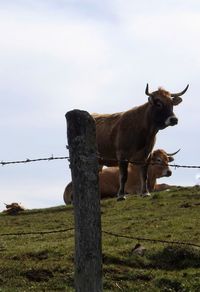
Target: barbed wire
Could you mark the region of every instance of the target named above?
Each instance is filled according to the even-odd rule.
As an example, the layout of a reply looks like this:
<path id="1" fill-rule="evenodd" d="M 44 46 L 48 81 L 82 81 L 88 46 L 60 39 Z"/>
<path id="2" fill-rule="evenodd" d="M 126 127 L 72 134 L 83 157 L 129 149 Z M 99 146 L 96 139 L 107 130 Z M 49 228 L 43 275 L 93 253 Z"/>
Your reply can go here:
<path id="1" fill-rule="evenodd" d="M 147 241 L 157 243 L 171 244 L 182 245 L 191 246 L 200 248 L 200 244 L 191 243 L 191 242 L 174 241 L 165 240 L 159 239 L 146 238 L 140 237 L 135 237 L 119 234 L 111 232 L 106 231 L 102 231 L 102 233 L 106 233 L 105 234 L 113 236 L 118 237 L 129 239 L 140 241 Z"/>
<path id="2" fill-rule="evenodd" d="M 41 235 L 46 234 L 59 233 L 66 232 L 74 230 L 74 228 L 70 228 L 66 229 L 62 229 L 54 230 L 43 231 L 31 232 L 27 232 L 11 233 L 0 233 L 0 237 L 9 236 L 19 236 L 34 235 Z"/>
<path id="3" fill-rule="evenodd" d="M 0 163 L 2 166 L 10 164 L 21 164 L 33 162 L 47 161 L 58 160 L 62 160 L 66 159 L 69 160 L 69 157 L 65 156 L 54 157 L 53 154 L 52 156 L 44 158 L 28 159 L 30 158 L 25 159 L 25 160 L 9 161 L 1 161 Z"/>
<path id="4" fill-rule="evenodd" d="M 182 165 L 174 164 L 169 164 L 168 166 L 176 168 L 174 169 L 179 168 L 187 168 L 200 169 L 200 166 L 196 165 Z"/>
<path id="5" fill-rule="evenodd" d="M 172 241 L 160 239 L 151 238 L 137 237 L 130 236 L 121 234 L 119 234 L 104 230 L 102 230 L 102 234 L 103 232 L 104 234 L 116 237 L 124 238 L 132 240 L 142 241 L 146 241 L 150 242 L 167 244 L 178 245 L 182 245 L 191 246 L 195 247 L 200 248 L 200 244 L 193 243 L 189 242 L 177 241 Z M 42 231 L 32 232 L 28 232 L 10 233 L 2 233 L 1 232 L 0 237 L 11 236 L 17 236 L 36 235 L 41 235 L 57 233 L 61 233 L 75 230 L 75 228 L 71 227 L 72 228 L 54 230 Z"/>
<path id="6" fill-rule="evenodd" d="M 54 157 L 52 154 L 50 157 L 40 158 L 30 159 L 28 158 L 23 160 L 9 161 L 1 161 L 0 164 L 2 166 L 14 164 L 22 164 L 36 162 L 46 161 L 61 160 L 68 160 L 70 163 L 70 157 L 68 156 L 60 156 Z M 176 168 L 181 168 L 196 169 L 200 169 L 200 165 L 186 165 L 172 164 L 168 164 L 168 166 Z M 117 165 L 118 160 L 116 159 L 108 159 L 97 155 L 97 158 L 101 161 L 115 162 L 116 162 Z M 122 161 L 137 165 L 144 165 L 144 162 L 127 160 L 122 160 Z M 160 165 L 160 163 L 153 162 L 149 162 L 148 165 Z"/>

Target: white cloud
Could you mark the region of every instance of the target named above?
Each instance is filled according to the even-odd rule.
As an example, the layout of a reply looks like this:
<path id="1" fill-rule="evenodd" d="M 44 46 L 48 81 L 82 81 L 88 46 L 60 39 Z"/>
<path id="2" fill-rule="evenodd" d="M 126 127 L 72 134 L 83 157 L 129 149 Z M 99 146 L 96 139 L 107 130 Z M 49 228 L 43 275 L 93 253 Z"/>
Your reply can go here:
<path id="1" fill-rule="evenodd" d="M 91 64 L 95 61 L 102 62 L 106 46 L 103 38 L 98 36 L 102 33 L 101 32 L 97 25 L 91 21 L 72 19 L 66 15 L 66 19 L 52 18 L 50 13 L 50 19 L 48 19 L 48 14 L 43 18 L 36 13 L 30 13 L 29 17 L 25 16 L 27 12 L 23 11 L 20 14 L 6 11 L 2 11 L 0 21 L 0 31 L 1 35 L 0 44 L 1 51 L 10 54 L 23 54 L 27 53 L 33 56 L 44 57 L 51 56 L 51 58 L 55 58 L 64 62 L 71 62 L 76 64 Z"/>

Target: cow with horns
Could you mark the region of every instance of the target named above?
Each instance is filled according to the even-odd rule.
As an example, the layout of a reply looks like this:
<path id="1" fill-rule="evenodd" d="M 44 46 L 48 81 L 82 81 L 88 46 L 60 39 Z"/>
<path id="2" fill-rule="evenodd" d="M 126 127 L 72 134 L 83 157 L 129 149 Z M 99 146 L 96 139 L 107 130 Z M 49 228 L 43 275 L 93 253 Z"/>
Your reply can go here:
<path id="1" fill-rule="evenodd" d="M 171 176 L 172 172 L 169 167 L 169 163 L 174 160 L 173 156 L 179 152 L 179 150 L 173 153 L 167 153 L 162 149 L 157 149 L 152 152 L 149 159 L 147 174 L 147 184 L 149 191 L 153 191 L 161 189 L 156 183 L 157 179 L 163 177 L 167 177 Z M 101 199 L 106 198 L 117 196 L 116 195 L 119 188 L 119 167 L 108 167 L 103 169 L 103 170 L 99 172 L 99 185 L 100 195 Z M 125 187 L 125 193 L 130 194 L 141 194 L 141 185 L 138 168 L 138 165 L 130 163 L 128 165 L 128 178 Z M 72 181 L 66 187 L 63 196 L 64 202 L 69 205 L 72 202 L 73 198 Z"/>
<path id="2" fill-rule="evenodd" d="M 118 161 L 119 169 L 119 188 L 117 196 L 118 200 L 125 199 L 125 185 L 128 175 L 128 162 L 131 161 L 141 165 L 138 167 L 142 188 L 142 195 L 148 195 L 149 193 L 147 182 L 147 164 L 149 156 L 155 143 L 155 138 L 158 131 L 164 129 L 169 126 L 173 126 L 177 124 L 178 120 L 173 111 L 173 106 L 175 106 L 182 102 L 181 96 L 187 91 L 189 85 L 182 91 L 178 93 L 171 93 L 161 88 L 156 91 L 150 93 L 149 88 L 147 83 L 145 92 L 148 97 L 148 101 L 144 104 L 124 112 L 109 114 L 94 114 L 92 115 L 96 123 L 96 128 L 97 146 L 102 166 L 103 165 L 107 165 L 109 161 L 116 160 Z"/>

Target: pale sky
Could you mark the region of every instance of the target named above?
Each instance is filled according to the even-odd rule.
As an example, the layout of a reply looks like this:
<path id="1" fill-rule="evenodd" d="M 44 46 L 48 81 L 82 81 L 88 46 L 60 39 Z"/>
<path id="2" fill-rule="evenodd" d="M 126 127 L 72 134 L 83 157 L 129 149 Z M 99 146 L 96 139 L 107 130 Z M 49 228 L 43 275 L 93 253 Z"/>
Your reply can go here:
<path id="1" fill-rule="evenodd" d="M 175 92 L 183 90 L 189 82 L 190 86 L 183 98 L 183 102 L 173 109 L 180 121 L 177 126 L 168 128 L 158 133 L 155 148 L 163 148 L 169 153 L 181 148 L 175 159 L 175 164 L 188 165 L 200 165 L 200 161 L 198 153 L 200 141 L 199 136 L 199 113 L 200 99 L 198 92 L 200 69 L 200 3 L 196 1 L 173 0 L 169 1 L 149 0 L 136 1 L 132 0 L 50 0 L 46 1 L 30 0 L 0 1 L 0 75 L 1 125 L 0 130 L 1 144 L 0 161 L 28 159 L 52 156 L 64 156 L 68 155 L 65 147 L 67 143 L 65 113 L 76 108 L 91 112 L 108 113 L 123 111 L 147 101 L 144 91 L 147 81 L 152 92 L 162 85 L 168 91 Z M 3 203 L 20 202 L 27 208 L 39 208 L 63 204 L 63 191 L 66 184 L 71 180 L 68 161 L 62 160 L 18 165 L 11 165 L 0 167 L 1 185 L 0 209 L 5 208 Z M 158 182 L 181 185 L 193 185 L 197 183 L 200 171 L 193 169 L 173 169 L 172 177 L 159 180 Z"/>

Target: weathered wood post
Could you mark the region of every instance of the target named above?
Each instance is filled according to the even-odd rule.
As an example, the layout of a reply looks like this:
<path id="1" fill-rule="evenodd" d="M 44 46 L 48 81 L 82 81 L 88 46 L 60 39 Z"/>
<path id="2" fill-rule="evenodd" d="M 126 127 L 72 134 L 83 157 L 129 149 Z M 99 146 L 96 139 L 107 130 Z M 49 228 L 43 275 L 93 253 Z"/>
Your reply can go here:
<path id="1" fill-rule="evenodd" d="M 76 291 L 87 292 L 97 292 L 102 291 L 102 258 L 101 235 L 101 223 L 100 202 L 100 198 L 98 182 L 98 166 L 96 142 L 96 134 L 95 123 L 93 119 L 86 111 L 72 110 L 66 114 L 67 126 L 67 131 L 70 159 L 70 164 L 72 176 L 75 225 L 75 287 Z"/>

